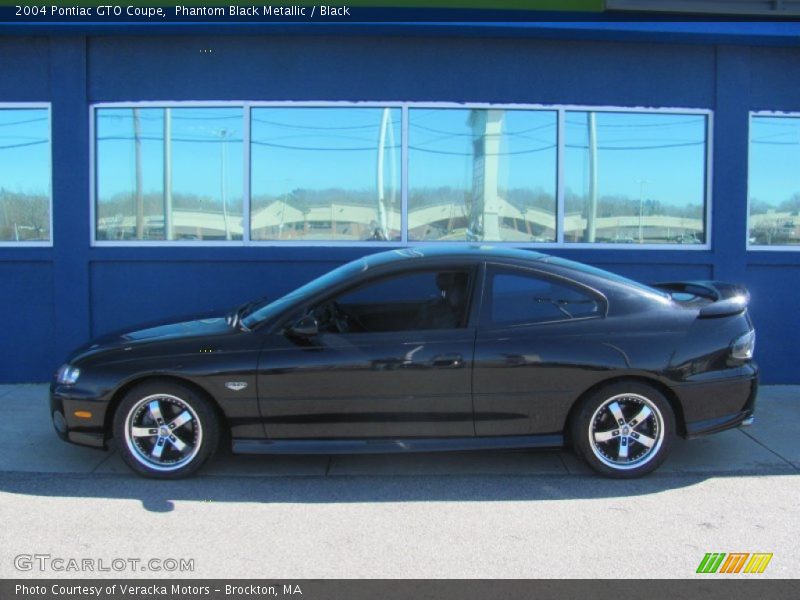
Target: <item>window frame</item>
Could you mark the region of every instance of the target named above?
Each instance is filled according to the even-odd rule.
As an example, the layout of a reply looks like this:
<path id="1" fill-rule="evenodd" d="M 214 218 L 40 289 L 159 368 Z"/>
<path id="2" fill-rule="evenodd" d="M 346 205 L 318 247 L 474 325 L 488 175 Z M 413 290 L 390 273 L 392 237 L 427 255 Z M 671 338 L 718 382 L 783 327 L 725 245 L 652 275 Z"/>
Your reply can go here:
<path id="1" fill-rule="evenodd" d="M 48 159 L 48 169 L 50 174 L 48 190 L 49 233 L 48 240 L 22 241 L 0 240 L 0 248 L 52 248 L 54 244 L 53 185 L 53 137 L 52 102 L 0 102 L 0 109 L 45 109 L 47 113 L 48 142 L 49 146 Z"/>
<path id="2" fill-rule="evenodd" d="M 90 246 L 95 247 L 340 247 L 395 248 L 460 243 L 455 241 L 414 241 L 408 239 L 409 111 L 413 109 L 485 109 L 547 111 L 556 113 L 556 240 L 551 242 L 483 241 L 478 243 L 521 248 L 544 249 L 657 250 L 706 251 L 712 248 L 713 133 L 714 111 L 708 108 L 658 107 L 522 103 L 391 101 L 132 101 L 128 102 L 98 102 L 89 104 L 90 168 Z M 259 108 L 396 108 L 401 110 L 400 163 L 401 236 L 400 241 L 300 240 L 251 240 L 251 110 Z M 96 110 L 111 108 L 232 108 L 243 108 L 243 199 L 244 223 L 242 240 L 96 240 L 97 149 L 96 130 Z M 574 112 L 697 115 L 706 117 L 704 209 L 705 238 L 703 244 L 641 244 L 564 242 L 565 175 L 564 170 L 566 112 Z"/>
<path id="3" fill-rule="evenodd" d="M 753 110 L 748 112 L 747 176 L 746 207 L 745 240 L 746 252 L 800 252 L 800 243 L 795 245 L 783 244 L 767 245 L 750 243 L 750 215 L 751 206 L 750 181 L 752 137 L 753 131 L 752 125 L 754 117 L 793 118 L 800 120 L 800 111 L 781 111 L 759 110 Z"/>

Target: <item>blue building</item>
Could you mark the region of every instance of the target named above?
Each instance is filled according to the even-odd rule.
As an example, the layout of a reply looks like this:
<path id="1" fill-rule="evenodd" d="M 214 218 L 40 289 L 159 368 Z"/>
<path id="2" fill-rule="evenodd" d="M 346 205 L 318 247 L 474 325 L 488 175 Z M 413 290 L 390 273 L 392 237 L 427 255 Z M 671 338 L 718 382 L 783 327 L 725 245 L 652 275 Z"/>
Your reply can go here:
<path id="1" fill-rule="evenodd" d="M 384 248 L 468 240 L 535 248 L 646 281 L 721 279 L 747 284 L 758 335 L 757 357 L 766 383 L 800 383 L 796 338 L 800 325 L 800 32 L 797 23 L 589 23 L 575 22 L 274 28 L 224 26 L 184 33 L 176 28 L 114 29 L 113 37 L 98 26 L 56 31 L 34 25 L 3 30 L 0 49 L 0 382 L 46 381 L 69 350 L 96 336 L 142 322 L 231 307 L 264 294 L 276 296 L 347 260 Z"/>

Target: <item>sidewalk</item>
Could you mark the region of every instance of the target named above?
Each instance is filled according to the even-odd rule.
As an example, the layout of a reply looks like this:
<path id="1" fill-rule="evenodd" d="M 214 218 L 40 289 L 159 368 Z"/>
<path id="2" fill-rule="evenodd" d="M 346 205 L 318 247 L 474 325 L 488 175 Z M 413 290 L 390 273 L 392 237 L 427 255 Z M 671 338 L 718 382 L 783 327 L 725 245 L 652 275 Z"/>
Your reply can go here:
<path id="1" fill-rule="evenodd" d="M 267 476 L 440 475 L 552 475 L 585 474 L 590 471 L 569 452 L 541 452 L 515 451 L 394 455 L 310 456 L 233 456 L 225 452 L 203 471 L 204 475 Z M 800 472 L 800 386 L 762 386 L 759 395 L 755 424 L 750 428 L 733 430 L 691 441 L 677 440 L 670 457 L 658 472 L 736 475 L 756 472 L 783 473 Z M 0 385 L 0 405 L 7 417 L 0 421 L 0 472 L 59 473 L 130 473 L 116 451 L 100 451 L 65 443 L 54 434 L 48 412 L 47 384 Z"/>

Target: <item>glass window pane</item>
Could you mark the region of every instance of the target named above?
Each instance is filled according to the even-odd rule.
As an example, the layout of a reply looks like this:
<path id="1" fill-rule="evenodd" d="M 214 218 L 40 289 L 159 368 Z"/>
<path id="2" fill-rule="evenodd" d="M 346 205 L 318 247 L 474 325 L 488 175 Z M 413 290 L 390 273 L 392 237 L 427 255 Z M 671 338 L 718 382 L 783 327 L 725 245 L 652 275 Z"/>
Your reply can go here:
<path id="1" fill-rule="evenodd" d="M 243 108 L 103 108 L 96 111 L 97 151 L 96 199 L 96 240 L 241 240 L 243 229 Z"/>
<path id="2" fill-rule="evenodd" d="M 570 112 L 566 112 L 565 182 L 565 242 L 611 243 L 700 244 L 705 242 L 706 138 L 706 116 L 652 113 Z"/>
<path id="3" fill-rule="evenodd" d="M 253 108 L 251 115 L 252 142 L 251 147 L 251 236 L 254 240 L 380 241 L 401 239 L 400 163 L 401 155 L 401 110 L 389 108 L 349 108 Z"/>
<path id="4" fill-rule="evenodd" d="M 490 306 L 488 322 L 495 326 L 510 326 L 559 321 L 599 315 L 599 306 L 596 300 L 588 294 L 572 287 L 552 280 L 506 269 L 494 269 L 490 276 Z"/>
<path id="5" fill-rule="evenodd" d="M 524 242 L 555 242 L 557 132 L 557 114 L 553 111 L 487 109 L 419 109 L 409 110 L 408 240 L 468 240 Z"/>
<path id="6" fill-rule="evenodd" d="M 50 241 L 50 212 L 51 160 L 49 111 L 45 109 L 30 109 L 9 108 L 0 110 L 0 242 Z"/>
<path id="7" fill-rule="evenodd" d="M 406 273 L 369 283 L 336 299 L 336 304 L 325 303 L 314 311 L 324 330 L 345 333 L 454 329 L 466 326 L 470 287 L 470 271 L 462 269 L 453 270 Z"/>
<path id="8" fill-rule="evenodd" d="M 754 116 L 751 120 L 749 164 L 749 244 L 754 245 L 795 245 L 800 243 L 800 117 L 780 117 Z"/>

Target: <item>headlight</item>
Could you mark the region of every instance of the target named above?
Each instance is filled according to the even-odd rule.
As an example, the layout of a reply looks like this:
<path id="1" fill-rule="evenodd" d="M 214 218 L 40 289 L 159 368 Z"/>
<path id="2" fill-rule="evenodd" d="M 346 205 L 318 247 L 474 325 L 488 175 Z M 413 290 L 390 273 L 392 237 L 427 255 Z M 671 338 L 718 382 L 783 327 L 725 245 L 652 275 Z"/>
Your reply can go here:
<path id="1" fill-rule="evenodd" d="M 755 344 L 755 330 L 751 330 L 735 340 L 731 348 L 731 357 L 742 360 L 750 360 L 753 356 Z"/>
<path id="2" fill-rule="evenodd" d="M 65 385 L 72 385 L 76 383 L 80 375 L 80 369 L 69 364 L 65 364 L 59 368 L 56 374 L 56 379 L 57 383 Z"/>

